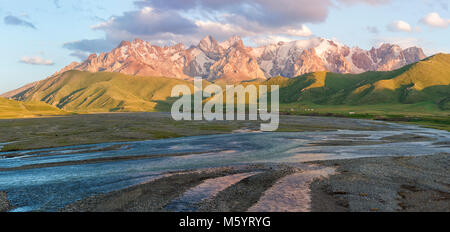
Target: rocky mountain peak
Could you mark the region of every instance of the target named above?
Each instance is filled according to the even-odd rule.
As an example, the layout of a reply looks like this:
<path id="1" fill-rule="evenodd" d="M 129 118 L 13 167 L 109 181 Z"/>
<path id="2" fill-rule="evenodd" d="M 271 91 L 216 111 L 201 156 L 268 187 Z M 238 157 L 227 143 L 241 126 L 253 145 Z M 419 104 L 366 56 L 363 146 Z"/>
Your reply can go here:
<path id="1" fill-rule="evenodd" d="M 132 45 L 131 44 L 131 42 L 127 41 L 123 41 L 125 40 L 121 41 L 119 45 L 118 44 L 117 48 L 128 46 Z"/>
<path id="2" fill-rule="evenodd" d="M 426 57 L 422 49 L 415 47 L 408 48 L 403 50 L 400 46 L 391 44 L 383 44 L 379 47 L 367 51 L 357 47 L 350 48 L 339 42 L 322 38 L 275 43 L 257 48 L 245 47 L 242 40 L 239 36 L 234 36 L 220 43 L 211 36 L 206 36 L 198 44 L 187 49 L 182 43 L 172 46 L 159 47 L 141 39 L 136 39 L 132 42 L 122 41 L 118 47 L 107 53 L 93 54 L 80 64 L 76 63 L 69 65 L 60 71 L 74 70 L 97 72 L 101 71 L 116 72 L 133 75 L 156 76 L 162 76 L 185 79 L 197 76 L 214 80 L 224 77 L 230 78 L 235 81 L 277 76 L 294 77 L 308 72 L 327 71 L 342 73 L 359 73 L 367 71 L 386 71 L 396 69 L 408 64 L 418 61 Z"/>
<path id="3" fill-rule="evenodd" d="M 199 43 L 198 47 L 204 51 L 211 51 L 218 50 L 219 44 L 211 35 L 207 35 L 209 36 L 204 37 Z"/>
<path id="4" fill-rule="evenodd" d="M 221 42 L 221 46 L 225 49 L 229 49 L 231 47 L 244 47 L 243 41 L 242 41 L 241 37 L 235 35 L 235 36 L 230 37 L 229 39 L 222 43 Z"/>
<path id="5" fill-rule="evenodd" d="M 87 60 L 91 60 L 97 58 L 97 54 L 93 53 L 89 55 L 87 59 Z"/>
<path id="6" fill-rule="evenodd" d="M 173 46 L 173 48 L 177 50 L 184 50 L 185 49 L 185 45 L 183 43 L 179 43 Z"/>
<path id="7" fill-rule="evenodd" d="M 132 42 L 135 43 L 145 43 L 147 42 L 143 40 L 138 38 L 134 38 L 136 39 Z"/>

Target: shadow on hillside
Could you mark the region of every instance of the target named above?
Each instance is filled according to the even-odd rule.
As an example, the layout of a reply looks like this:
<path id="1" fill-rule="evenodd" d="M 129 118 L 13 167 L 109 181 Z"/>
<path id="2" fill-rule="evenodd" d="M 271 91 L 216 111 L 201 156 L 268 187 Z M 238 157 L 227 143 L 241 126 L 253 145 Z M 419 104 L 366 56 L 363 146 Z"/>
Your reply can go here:
<path id="1" fill-rule="evenodd" d="M 171 111 L 171 107 L 174 102 L 180 98 L 178 97 L 169 97 L 164 100 L 154 100 L 156 101 L 153 101 L 157 103 L 154 109 L 155 111 L 160 112 L 169 112 Z"/>

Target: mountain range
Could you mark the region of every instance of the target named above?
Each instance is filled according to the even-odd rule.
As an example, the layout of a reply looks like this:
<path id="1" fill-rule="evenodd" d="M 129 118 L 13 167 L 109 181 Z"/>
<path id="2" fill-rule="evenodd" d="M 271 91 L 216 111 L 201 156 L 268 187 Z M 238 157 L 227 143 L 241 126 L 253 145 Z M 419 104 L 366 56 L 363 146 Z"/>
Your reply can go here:
<path id="1" fill-rule="evenodd" d="M 280 85 L 280 103 L 285 104 L 294 103 L 328 105 L 360 105 L 383 104 L 408 104 L 425 103 L 434 109 L 450 110 L 450 54 L 438 54 L 423 60 L 392 71 L 373 71 L 357 74 L 345 74 L 322 71 L 304 74 L 293 78 L 288 78 L 279 76 L 264 80 L 252 81 L 258 85 Z M 140 76 L 135 76 L 114 72 L 93 72 L 74 70 L 69 70 L 38 82 L 32 87 L 24 90 L 14 95 L 13 99 L 27 102 L 32 101 L 41 101 L 61 109 L 69 111 L 86 112 L 147 111 L 170 111 L 170 106 L 173 101 L 170 97 L 172 87 L 179 84 L 184 84 L 192 87 L 192 81 L 164 77 Z"/>
<path id="2" fill-rule="evenodd" d="M 104 71 L 124 73 L 129 75 L 152 76 L 163 76 L 184 79 L 199 76 L 211 81 L 221 78 L 238 81 L 254 79 L 265 79 L 275 76 L 295 77 L 307 73 L 321 71 L 329 71 L 339 73 L 361 73 L 367 71 L 390 71 L 420 60 L 426 58 L 421 48 L 413 47 L 402 50 L 398 45 L 384 44 L 378 48 L 373 48 L 368 51 L 356 47 L 352 48 L 331 40 L 320 38 L 277 43 L 255 48 L 244 46 L 242 39 L 236 35 L 221 43 L 217 42 L 212 36 L 207 36 L 200 41 L 198 45 L 186 49 L 183 44 L 163 47 L 152 45 L 148 42 L 138 39 L 131 42 L 124 41 L 120 43 L 118 47 L 107 53 L 93 54 L 80 64 L 74 63 L 66 67 L 61 71 L 75 70 L 95 72 Z"/>
<path id="3" fill-rule="evenodd" d="M 148 42 L 138 39 L 131 42 L 124 41 L 120 43 L 118 47 L 107 53 L 93 54 L 80 64 L 73 63 L 62 70 L 66 71 L 72 69 L 77 70 L 95 72 L 101 71 L 118 72 L 130 75 L 151 76 L 163 76 L 184 79 L 200 76 L 210 81 L 223 78 L 236 82 L 258 78 L 265 79 L 275 76 L 295 77 L 307 73 L 321 71 L 329 71 L 339 73 L 361 73 L 367 71 L 390 71 L 420 60 L 427 57 L 421 48 L 413 47 L 402 50 L 398 45 L 384 44 L 378 48 L 373 48 L 368 51 L 355 47 L 351 48 L 332 40 L 317 38 L 287 42 L 283 42 L 255 48 L 244 46 L 242 39 L 236 35 L 221 43 L 217 41 L 211 36 L 207 36 L 201 40 L 197 46 L 192 46 L 186 49 L 183 44 L 163 47 L 152 45 Z"/>
<path id="4" fill-rule="evenodd" d="M 366 50 L 355 47 L 351 48 L 335 41 L 321 38 L 314 38 L 307 40 L 300 40 L 289 42 L 281 42 L 255 48 L 244 46 L 242 39 L 238 36 L 234 36 L 225 41 L 220 43 L 211 36 L 207 36 L 200 41 L 198 45 L 187 48 L 182 44 L 171 46 L 160 47 L 139 39 L 132 41 L 123 41 L 114 49 L 110 52 L 90 55 L 86 60 L 80 63 L 73 62 L 51 76 L 55 76 L 69 70 L 74 70 L 94 72 L 116 72 L 136 76 L 161 76 L 179 79 L 192 79 L 192 77 L 201 77 L 210 81 L 220 80 L 226 83 L 235 83 L 255 79 L 267 79 L 274 76 L 295 77 L 307 73 L 322 71 L 328 71 L 338 73 L 362 73 L 368 71 L 390 71 L 418 61 L 427 57 L 421 48 L 413 47 L 402 49 L 399 45 L 384 44 L 377 48 Z M 1 95 L 8 98 L 40 83 L 35 82 Z"/>

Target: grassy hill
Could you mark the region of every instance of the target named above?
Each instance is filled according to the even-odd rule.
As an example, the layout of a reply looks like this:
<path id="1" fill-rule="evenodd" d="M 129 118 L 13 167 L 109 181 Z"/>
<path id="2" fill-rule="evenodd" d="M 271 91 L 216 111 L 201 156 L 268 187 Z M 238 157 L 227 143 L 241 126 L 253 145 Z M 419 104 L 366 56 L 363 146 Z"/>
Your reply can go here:
<path id="1" fill-rule="evenodd" d="M 0 119 L 7 118 L 14 118 L 35 117 L 39 116 L 58 115 L 64 115 L 69 113 L 54 107 L 42 102 L 22 102 L 8 99 L 0 97 Z"/>
<path id="2" fill-rule="evenodd" d="M 418 124 L 439 129 L 450 130 L 450 54 L 439 54 L 421 61 L 390 72 L 368 72 L 360 74 L 340 74 L 325 72 L 320 72 L 303 75 L 292 79 L 281 77 L 276 77 L 269 80 L 263 84 L 280 84 L 280 111 L 292 114 L 340 116 L 360 118 L 368 118 Z"/>
<path id="3" fill-rule="evenodd" d="M 438 54 L 417 63 L 409 65 L 395 71 L 383 72 L 368 72 L 360 74 L 341 74 L 325 72 L 318 72 L 304 75 L 291 79 L 280 77 L 272 78 L 263 84 L 276 84 L 280 85 L 280 101 L 285 104 L 294 103 L 298 103 L 318 105 L 351 105 L 355 106 L 368 105 L 393 104 L 413 104 L 426 102 L 433 105 L 442 110 L 450 110 L 450 55 L 442 54 Z"/>
<path id="4" fill-rule="evenodd" d="M 62 74 L 46 79 L 30 90 L 23 92 L 15 96 L 16 99 L 27 101 L 42 101 L 65 110 L 81 112 L 114 112 L 164 111 L 169 109 L 171 91 L 173 86 L 180 84 L 185 84 L 189 86 L 193 89 L 191 82 L 171 78 L 159 77 L 149 77 L 131 76 L 118 73 L 102 72 L 94 73 L 78 71 L 69 71 Z"/>

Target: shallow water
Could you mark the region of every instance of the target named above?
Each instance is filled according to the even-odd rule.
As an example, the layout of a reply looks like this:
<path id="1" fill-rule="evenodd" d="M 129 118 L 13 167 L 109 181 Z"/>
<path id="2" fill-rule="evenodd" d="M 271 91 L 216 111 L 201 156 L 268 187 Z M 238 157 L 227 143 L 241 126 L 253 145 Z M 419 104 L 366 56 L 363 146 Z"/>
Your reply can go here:
<path id="1" fill-rule="evenodd" d="M 248 209 L 249 212 L 306 212 L 310 211 L 311 201 L 310 190 L 309 185 L 314 179 L 326 177 L 335 173 L 335 169 L 327 167 L 321 168 L 304 167 L 303 172 L 293 174 L 282 178 L 266 191 L 264 193 L 257 203 Z"/>
<path id="2" fill-rule="evenodd" d="M 67 204 L 95 194 L 113 191 L 151 180 L 168 171 L 189 170 L 255 163 L 292 163 L 321 160 L 343 159 L 365 157 L 423 155 L 445 152 L 450 152 L 450 148 L 432 144 L 450 140 L 450 133 L 443 131 L 407 125 L 388 124 L 386 131 L 357 131 L 343 130 L 326 132 L 264 133 L 246 133 L 200 136 L 135 142 L 115 143 L 108 143 L 93 145 L 76 146 L 26 151 L 21 151 L 18 157 L 12 158 L 0 158 L 0 169 L 16 168 L 26 165 L 31 165 L 124 156 L 150 155 L 145 159 L 114 161 L 97 163 L 50 167 L 21 170 L 0 171 L 0 191 L 7 191 L 9 200 L 16 207 L 14 211 L 31 211 L 35 210 L 50 211 L 55 211 Z M 405 133 L 429 137 L 430 141 L 388 143 L 379 139 L 388 136 L 401 135 Z M 364 145 L 355 145 L 351 144 L 336 146 L 309 145 L 309 144 L 334 140 L 344 140 L 377 142 L 382 144 Z M 152 155 L 161 155 L 163 154 L 183 154 L 178 156 L 151 158 Z M 16 152 L 2 152 L 0 157 L 6 157 Z M 106 149 L 115 145 L 125 145 L 114 149 Z"/>
<path id="3" fill-rule="evenodd" d="M 184 193 L 182 196 L 175 199 L 170 202 L 164 209 L 171 211 L 184 212 L 194 211 L 197 209 L 196 204 L 204 200 L 211 199 L 215 196 L 221 191 L 234 184 L 244 179 L 259 173 L 260 172 L 252 172 L 248 173 L 243 173 L 237 174 L 221 177 L 209 179 L 204 181 L 200 184 Z"/>

